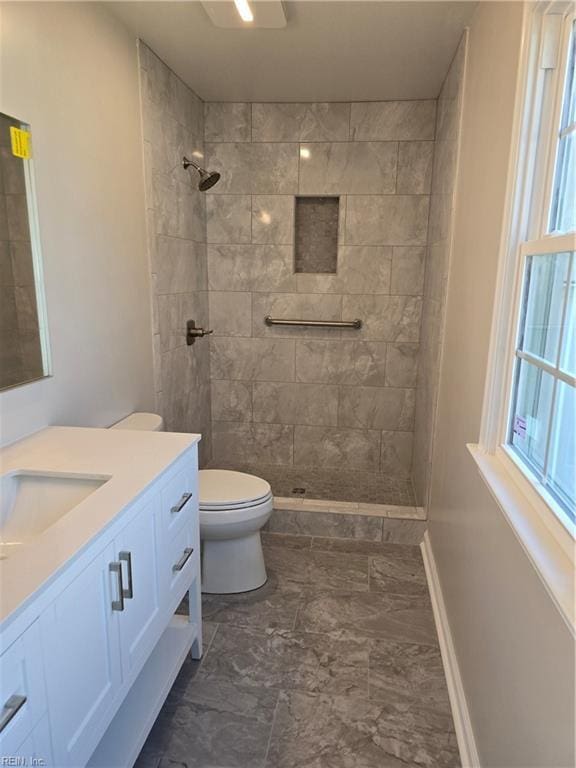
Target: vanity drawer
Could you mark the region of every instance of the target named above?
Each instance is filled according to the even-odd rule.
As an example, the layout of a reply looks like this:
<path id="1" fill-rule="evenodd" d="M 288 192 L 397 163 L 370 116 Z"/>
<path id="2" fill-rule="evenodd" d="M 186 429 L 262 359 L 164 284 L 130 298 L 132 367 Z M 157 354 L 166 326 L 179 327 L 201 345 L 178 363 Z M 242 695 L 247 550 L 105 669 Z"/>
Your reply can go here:
<path id="1" fill-rule="evenodd" d="M 42 665 L 42 656 L 38 624 L 34 622 L 0 657 L 0 755 L 14 754 L 29 735 L 46 709 L 46 695 Z"/>
<path id="2" fill-rule="evenodd" d="M 181 468 L 163 488 L 161 494 L 161 510 L 160 519 L 161 533 L 165 540 L 172 540 L 173 536 L 198 515 L 197 470 L 193 462 L 189 461 Z"/>
<path id="3" fill-rule="evenodd" d="M 200 554 L 198 538 L 195 534 L 194 525 L 188 525 L 178 533 L 164 550 L 165 554 L 162 565 L 163 570 L 162 575 L 165 591 L 169 599 L 171 611 L 175 610 L 190 585 L 199 574 L 199 558 Z"/>

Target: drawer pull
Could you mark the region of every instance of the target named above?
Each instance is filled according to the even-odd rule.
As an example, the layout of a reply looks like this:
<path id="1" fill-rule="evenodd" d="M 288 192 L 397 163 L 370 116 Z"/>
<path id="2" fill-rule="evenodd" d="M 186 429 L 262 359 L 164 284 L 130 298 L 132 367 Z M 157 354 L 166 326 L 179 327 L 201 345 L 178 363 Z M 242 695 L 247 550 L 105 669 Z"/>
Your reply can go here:
<path id="1" fill-rule="evenodd" d="M 194 493 L 184 493 L 181 498 L 177 505 L 173 506 L 170 510 L 172 514 L 176 514 L 180 512 L 187 503 L 192 497 Z"/>
<path id="2" fill-rule="evenodd" d="M 2 709 L 2 713 L 0 715 L 0 733 L 4 730 L 9 723 L 27 701 L 27 697 L 20 695 L 11 695 L 5 703 Z"/>
<path id="3" fill-rule="evenodd" d="M 172 568 L 173 572 L 177 572 L 182 570 L 186 564 L 193 552 L 193 548 L 185 548 L 183 554 L 179 560 L 176 564 L 174 564 Z"/>
<path id="4" fill-rule="evenodd" d="M 122 567 L 120 562 L 113 562 L 109 564 L 109 569 L 111 573 L 115 573 L 117 577 L 118 593 L 118 600 L 112 600 L 111 605 L 113 611 L 124 611 L 124 593 L 122 571 Z"/>
<path id="5" fill-rule="evenodd" d="M 122 594 L 123 598 L 129 599 L 133 599 L 133 587 L 132 564 L 131 553 L 128 551 L 120 551 L 118 557 L 119 557 L 119 561 L 123 561 L 127 563 L 128 581 L 128 587 L 122 589 Z"/>

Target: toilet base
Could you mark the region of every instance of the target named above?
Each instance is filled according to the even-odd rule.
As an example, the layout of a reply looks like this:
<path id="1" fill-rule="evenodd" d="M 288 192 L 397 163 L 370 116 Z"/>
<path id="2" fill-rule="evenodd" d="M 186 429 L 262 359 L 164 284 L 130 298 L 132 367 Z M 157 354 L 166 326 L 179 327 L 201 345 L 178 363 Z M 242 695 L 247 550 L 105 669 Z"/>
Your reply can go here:
<path id="1" fill-rule="evenodd" d="M 259 530 L 240 538 L 202 540 L 202 592 L 209 594 L 231 594 L 252 591 L 264 585 L 267 578 Z"/>

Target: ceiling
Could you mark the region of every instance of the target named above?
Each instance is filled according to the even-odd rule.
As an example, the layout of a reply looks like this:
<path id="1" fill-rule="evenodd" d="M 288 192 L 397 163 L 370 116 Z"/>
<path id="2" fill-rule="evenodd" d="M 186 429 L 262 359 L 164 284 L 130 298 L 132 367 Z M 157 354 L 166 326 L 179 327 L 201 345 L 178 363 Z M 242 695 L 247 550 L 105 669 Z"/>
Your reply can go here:
<path id="1" fill-rule="evenodd" d="M 349 101 L 436 98 L 459 40 L 475 9 L 476 2 L 403 2 L 332 0 L 299 0 L 284 3 L 288 22 L 284 29 L 224 29 L 213 26 L 199 1 L 109 2 L 108 6 L 133 32 L 147 43 L 202 99 L 209 101 Z"/>

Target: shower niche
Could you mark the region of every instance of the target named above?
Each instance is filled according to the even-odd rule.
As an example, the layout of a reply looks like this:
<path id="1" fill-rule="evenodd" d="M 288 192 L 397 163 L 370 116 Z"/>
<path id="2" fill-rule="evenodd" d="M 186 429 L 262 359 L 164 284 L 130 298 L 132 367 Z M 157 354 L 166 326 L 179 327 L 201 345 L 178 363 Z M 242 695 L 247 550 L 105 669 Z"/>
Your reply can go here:
<path id="1" fill-rule="evenodd" d="M 294 269 L 296 273 L 337 274 L 337 260 L 340 198 L 332 196 L 314 196 L 300 197 L 296 196 L 295 201 L 295 223 Z"/>

